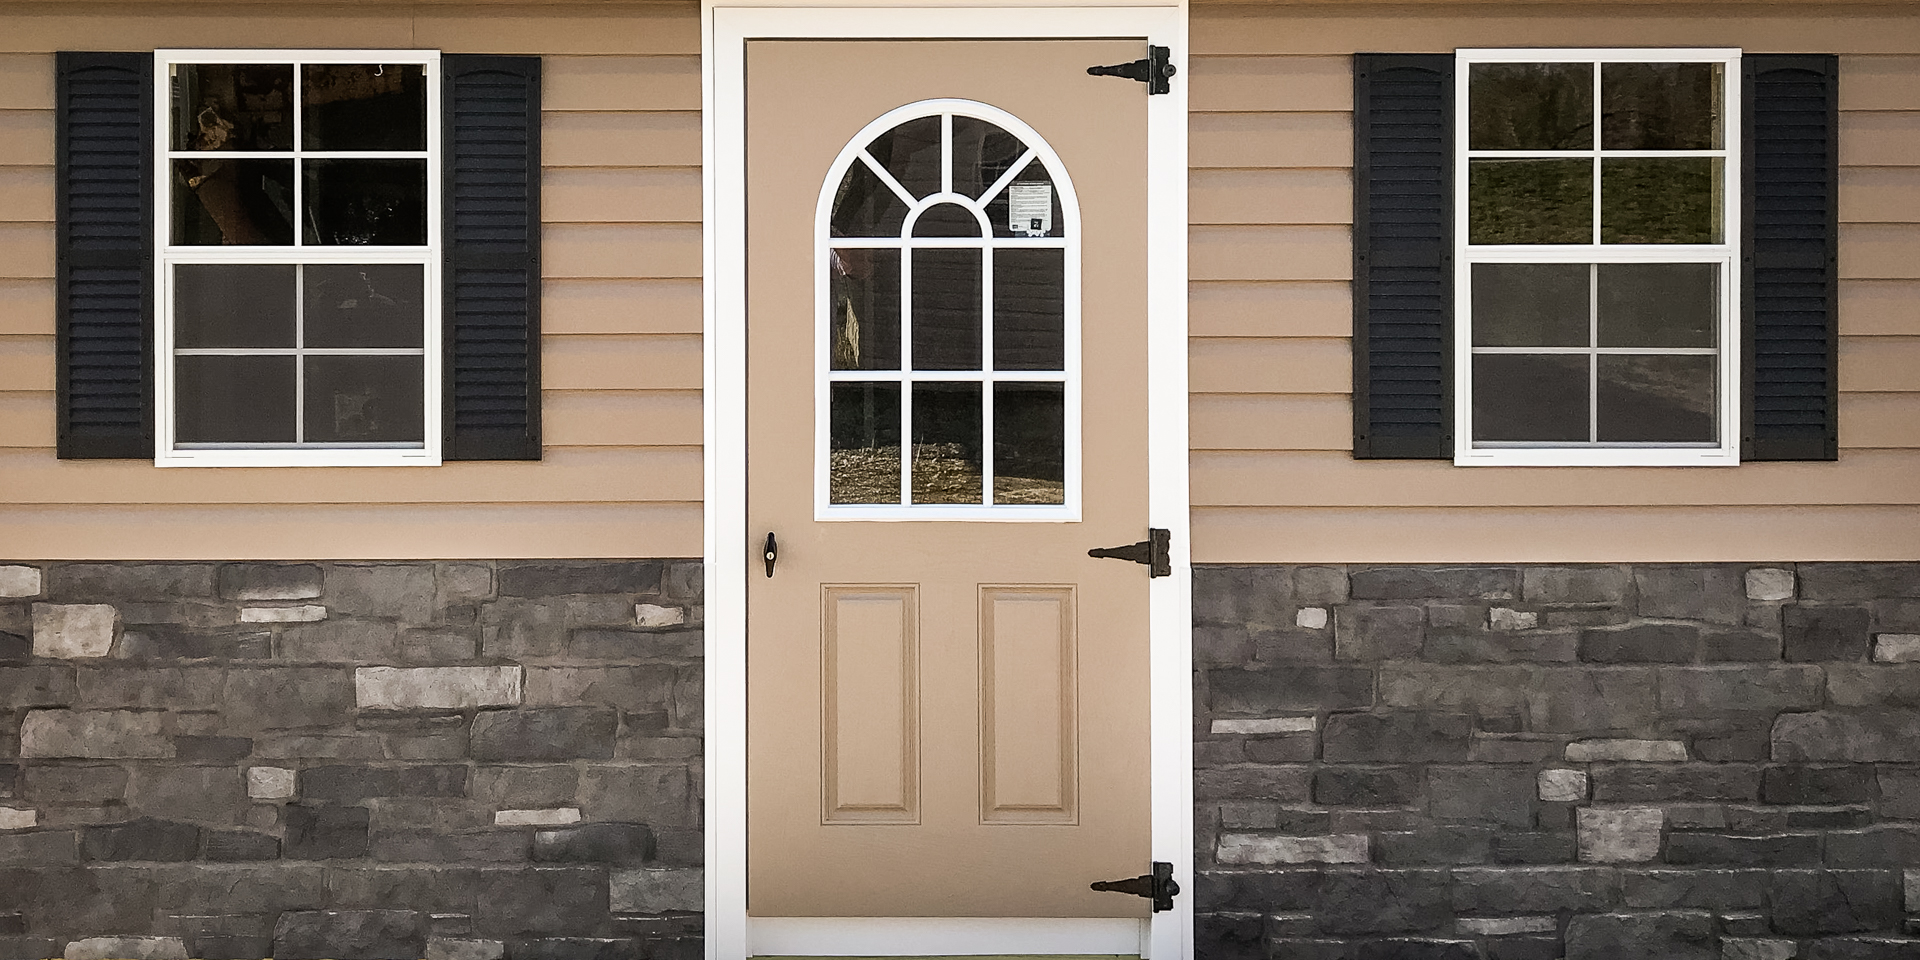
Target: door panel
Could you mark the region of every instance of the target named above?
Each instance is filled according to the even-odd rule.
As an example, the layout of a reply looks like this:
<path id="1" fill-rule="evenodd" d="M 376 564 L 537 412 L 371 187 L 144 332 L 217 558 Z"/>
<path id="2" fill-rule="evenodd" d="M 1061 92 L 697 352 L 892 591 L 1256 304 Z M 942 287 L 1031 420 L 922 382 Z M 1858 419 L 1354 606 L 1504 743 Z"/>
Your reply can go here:
<path id="1" fill-rule="evenodd" d="M 1088 548 L 1138 541 L 1146 531 L 1146 93 L 1138 83 L 1086 76 L 1086 66 L 1138 58 L 1144 41 L 755 41 L 748 45 L 749 520 L 756 539 L 776 532 L 779 558 L 771 579 L 755 568 L 749 587 L 749 914 L 762 917 L 1144 917 L 1146 901 L 1087 890 L 1090 881 L 1142 874 L 1149 863 L 1146 568 L 1086 556 Z M 867 157 L 837 170 L 834 163 L 867 125 L 903 106 L 941 98 L 971 102 L 868 132 Z M 1058 169 L 1025 156 L 1027 146 L 1050 148 Z"/>

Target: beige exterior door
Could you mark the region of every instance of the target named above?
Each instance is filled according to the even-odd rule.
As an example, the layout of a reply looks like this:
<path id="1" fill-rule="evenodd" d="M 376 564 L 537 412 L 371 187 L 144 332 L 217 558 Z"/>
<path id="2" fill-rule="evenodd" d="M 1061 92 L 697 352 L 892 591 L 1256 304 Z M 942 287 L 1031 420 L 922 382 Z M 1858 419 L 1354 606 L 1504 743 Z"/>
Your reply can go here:
<path id="1" fill-rule="evenodd" d="M 1147 537 L 1146 88 L 1128 80 L 1087 76 L 1086 67 L 1140 58 L 1141 41 L 901 41 L 751 41 L 747 54 L 749 524 L 756 546 L 772 532 L 778 553 L 771 577 L 755 562 L 748 597 L 748 913 L 760 917 L 1146 917 L 1146 900 L 1088 890 L 1090 881 L 1131 877 L 1149 870 L 1148 568 L 1086 552 Z"/>

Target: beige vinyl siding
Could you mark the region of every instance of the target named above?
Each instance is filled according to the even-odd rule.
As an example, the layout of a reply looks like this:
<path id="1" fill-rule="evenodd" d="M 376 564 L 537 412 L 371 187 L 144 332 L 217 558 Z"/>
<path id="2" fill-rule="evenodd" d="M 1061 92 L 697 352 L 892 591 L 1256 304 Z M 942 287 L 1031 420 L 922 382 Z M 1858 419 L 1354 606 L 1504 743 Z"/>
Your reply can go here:
<path id="1" fill-rule="evenodd" d="M 354 558 L 699 556 L 702 550 L 700 66 L 697 8 L 690 3 L 618 9 L 420 8 L 385 17 L 374 7 L 281 16 L 265 6 L 222 11 L 144 8 L 136 18 L 97 6 L 98 15 L 32 16 L 6 11 L 0 37 L 0 492 L 0 554 L 38 558 Z M 540 53 L 543 57 L 543 388 L 545 456 L 541 462 L 451 462 L 438 468 L 330 469 L 160 469 L 134 461 L 60 461 L 54 455 L 53 49 L 283 46 L 295 36 L 312 47 L 416 47 L 455 52 Z"/>
<path id="2" fill-rule="evenodd" d="M 1920 543 L 1920 20 L 1881 9 L 1794 15 L 1744 9 L 1736 16 L 1699 7 L 1624 10 L 1632 16 L 1594 16 L 1592 7 L 1540 7 L 1519 15 L 1487 15 L 1487 7 L 1430 13 L 1322 7 L 1201 5 L 1194 9 L 1190 132 L 1192 483 L 1195 559 L 1202 562 L 1912 559 Z M 1462 46 L 1678 46 L 1842 54 L 1841 201 L 1841 461 L 1681 469 L 1461 468 L 1435 461 L 1356 461 L 1351 458 L 1351 54 L 1356 51 L 1446 52 Z"/>

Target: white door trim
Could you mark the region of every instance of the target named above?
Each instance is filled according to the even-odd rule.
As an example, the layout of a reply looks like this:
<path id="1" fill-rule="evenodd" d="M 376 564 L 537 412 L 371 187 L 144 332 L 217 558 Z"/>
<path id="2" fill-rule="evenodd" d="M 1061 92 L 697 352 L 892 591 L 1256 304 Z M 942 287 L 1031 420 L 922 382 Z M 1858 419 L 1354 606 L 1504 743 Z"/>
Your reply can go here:
<path id="1" fill-rule="evenodd" d="M 746 599 L 750 562 L 759 552 L 746 525 L 747 456 L 746 377 L 745 43 L 749 38 L 1144 37 L 1169 48 L 1178 68 L 1171 94 L 1148 99 L 1149 515 L 1142 524 L 1172 531 L 1173 576 L 1148 580 L 1150 599 L 1152 858 L 1170 862 L 1183 889 L 1172 911 L 1153 915 L 1140 954 L 1158 960 L 1192 958 L 1192 813 L 1190 543 L 1188 480 L 1187 264 L 1187 2 L 1178 0 L 1141 4 L 1027 6 L 996 0 L 938 7 L 901 7 L 855 1 L 841 6 L 782 7 L 794 0 L 702 0 L 705 433 L 706 740 L 705 744 L 706 950 L 707 960 L 743 960 L 753 948 L 747 911 Z M 912 944 L 866 955 L 910 953 Z"/>

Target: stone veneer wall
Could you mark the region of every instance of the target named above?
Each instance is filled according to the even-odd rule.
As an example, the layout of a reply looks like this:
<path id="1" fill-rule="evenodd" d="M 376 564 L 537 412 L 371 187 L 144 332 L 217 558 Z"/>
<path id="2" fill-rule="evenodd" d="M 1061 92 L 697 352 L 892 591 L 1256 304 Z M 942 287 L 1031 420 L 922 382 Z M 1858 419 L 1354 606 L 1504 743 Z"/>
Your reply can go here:
<path id="1" fill-rule="evenodd" d="M 1920 564 L 1800 564 L 1394 567 L 1204 567 L 1195 574 L 1198 955 L 1211 960 L 1787 960 L 1910 960 L 1919 954 L 1920 830 Z"/>
<path id="2" fill-rule="evenodd" d="M 618 960 L 701 956 L 703 646 L 700 563 L 669 560 L 355 563 L 0 563 L 0 960 L 199 957 L 358 960 Z"/>

